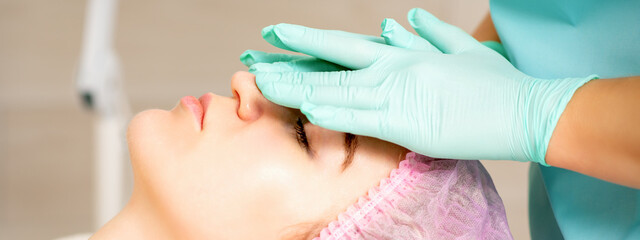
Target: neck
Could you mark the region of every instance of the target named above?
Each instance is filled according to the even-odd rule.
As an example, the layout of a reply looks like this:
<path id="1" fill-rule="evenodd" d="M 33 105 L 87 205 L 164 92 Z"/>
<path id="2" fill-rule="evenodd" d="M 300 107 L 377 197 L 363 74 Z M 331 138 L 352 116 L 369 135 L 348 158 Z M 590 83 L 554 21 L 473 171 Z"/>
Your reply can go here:
<path id="1" fill-rule="evenodd" d="M 91 240 L 110 239 L 170 239 L 172 235 L 164 222 L 161 221 L 157 213 L 150 204 L 132 196 L 132 198 L 122 211 L 96 232 L 91 238 Z"/>

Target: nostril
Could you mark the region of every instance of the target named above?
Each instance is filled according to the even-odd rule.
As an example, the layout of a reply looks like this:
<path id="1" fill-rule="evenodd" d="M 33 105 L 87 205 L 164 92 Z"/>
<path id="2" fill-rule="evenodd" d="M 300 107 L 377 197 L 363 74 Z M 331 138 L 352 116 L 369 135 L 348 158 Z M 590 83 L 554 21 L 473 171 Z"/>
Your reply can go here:
<path id="1" fill-rule="evenodd" d="M 240 105 L 241 107 L 241 99 L 239 94 L 237 90 L 233 89 L 235 90 L 232 90 L 233 97 L 232 98 L 236 100 L 237 100 L 236 109 L 236 113 L 240 119 L 242 119 Z"/>
<path id="2" fill-rule="evenodd" d="M 237 112 L 239 118 L 245 121 L 253 121 L 257 119 L 261 116 L 262 112 L 262 109 L 255 103 L 257 102 L 244 101 L 240 99 L 239 98 Z"/>
<path id="3" fill-rule="evenodd" d="M 245 121 L 252 121 L 258 119 L 262 113 L 264 101 L 262 95 L 257 88 L 255 82 L 254 75 L 246 72 L 237 72 L 232 78 L 231 86 L 233 97 L 238 101 L 237 114 L 239 118 Z"/>

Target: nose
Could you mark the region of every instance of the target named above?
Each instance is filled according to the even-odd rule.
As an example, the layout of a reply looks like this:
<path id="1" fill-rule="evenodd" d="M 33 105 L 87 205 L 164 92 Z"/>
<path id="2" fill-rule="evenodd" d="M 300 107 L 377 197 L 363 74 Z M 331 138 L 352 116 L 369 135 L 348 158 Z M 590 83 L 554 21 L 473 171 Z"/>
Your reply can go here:
<path id="1" fill-rule="evenodd" d="M 268 101 L 260 92 L 255 82 L 255 77 L 253 74 L 246 72 L 238 72 L 233 75 L 231 82 L 231 86 L 234 97 L 238 99 L 239 105 L 237 112 L 239 118 L 245 121 L 253 121 L 261 117 L 267 107 Z"/>

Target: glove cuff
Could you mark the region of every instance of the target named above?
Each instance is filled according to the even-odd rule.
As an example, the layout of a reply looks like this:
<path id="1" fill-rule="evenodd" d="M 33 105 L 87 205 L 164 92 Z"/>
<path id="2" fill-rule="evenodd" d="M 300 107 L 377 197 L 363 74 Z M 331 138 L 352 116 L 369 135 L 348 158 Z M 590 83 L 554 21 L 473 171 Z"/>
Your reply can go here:
<path id="1" fill-rule="evenodd" d="M 596 75 L 591 75 L 583 78 L 545 79 L 533 79 L 532 83 L 529 87 L 528 101 L 525 102 L 523 119 L 525 126 L 524 147 L 527 153 L 522 160 L 536 162 L 548 167 L 545 158 L 549 142 L 555 128 L 559 119 L 576 90 L 582 86 L 588 81 L 600 78 Z"/>

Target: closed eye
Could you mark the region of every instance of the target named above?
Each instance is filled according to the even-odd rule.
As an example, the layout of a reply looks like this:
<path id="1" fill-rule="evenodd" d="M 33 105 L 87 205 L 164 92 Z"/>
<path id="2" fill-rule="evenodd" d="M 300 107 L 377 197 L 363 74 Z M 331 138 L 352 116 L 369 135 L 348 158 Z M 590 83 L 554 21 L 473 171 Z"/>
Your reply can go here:
<path id="1" fill-rule="evenodd" d="M 315 158 L 315 151 L 311 148 L 305 129 L 305 124 L 309 122 L 303 114 L 299 114 L 293 126 L 295 131 L 295 135 L 296 139 L 300 146 L 302 148 L 306 151 L 310 158 Z M 344 133 L 344 144 L 345 158 L 342 164 L 342 171 L 346 170 L 352 164 L 355 153 L 359 145 L 358 142 L 358 136 L 354 135 L 350 133 Z"/>
<path id="2" fill-rule="evenodd" d="M 307 121 L 305 117 L 300 116 L 296 118 L 296 122 L 294 125 L 295 132 L 296 136 L 296 138 L 300 146 L 312 157 L 313 157 L 313 152 L 309 144 L 305 130 L 304 125 Z"/>

